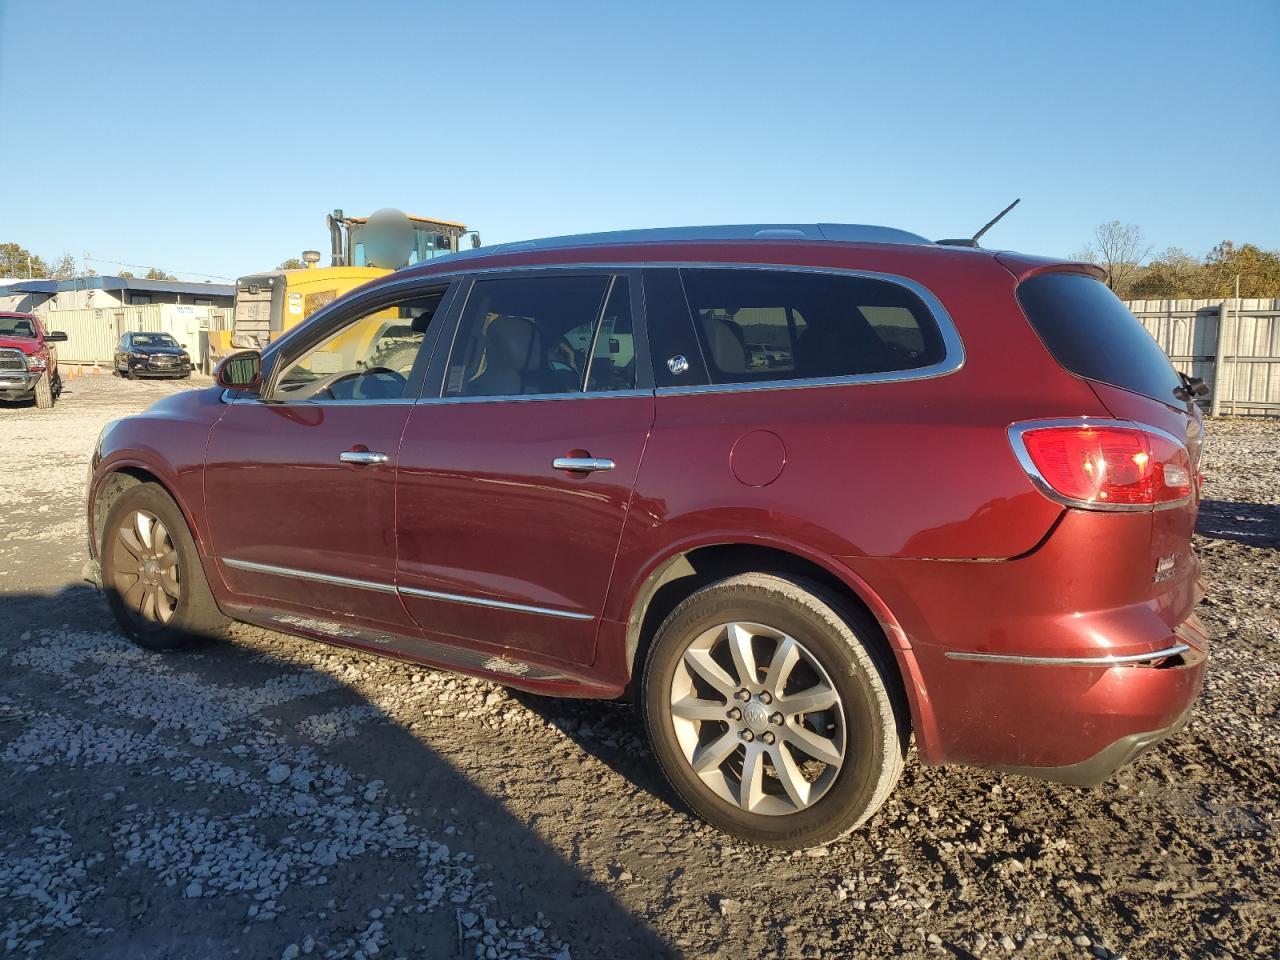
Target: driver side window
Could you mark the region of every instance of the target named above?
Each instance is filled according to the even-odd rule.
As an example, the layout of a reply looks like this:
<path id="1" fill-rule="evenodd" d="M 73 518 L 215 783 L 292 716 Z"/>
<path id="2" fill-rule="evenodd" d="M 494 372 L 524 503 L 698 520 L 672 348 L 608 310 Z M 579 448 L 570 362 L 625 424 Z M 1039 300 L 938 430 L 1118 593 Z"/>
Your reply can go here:
<path id="1" fill-rule="evenodd" d="M 274 399 L 290 402 L 378 401 L 403 398 L 413 367 L 426 336 L 428 326 L 443 296 L 443 291 L 378 308 L 351 321 L 287 366 L 276 383 Z"/>

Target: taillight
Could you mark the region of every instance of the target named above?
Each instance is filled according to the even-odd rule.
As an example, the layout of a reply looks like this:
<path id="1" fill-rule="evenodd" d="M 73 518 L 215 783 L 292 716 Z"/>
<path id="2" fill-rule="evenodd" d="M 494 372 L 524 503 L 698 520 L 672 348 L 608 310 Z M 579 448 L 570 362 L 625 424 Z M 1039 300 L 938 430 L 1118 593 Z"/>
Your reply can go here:
<path id="1" fill-rule="evenodd" d="M 1121 421 L 1076 420 L 1021 423 L 1010 428 L 1010 438 L 1019 461 L 1043 492 L 1058 501 L 1072 506 L 1103 510 L 1141 510 L 1181 501 L 1191 496 L 1193 477 L 1187 448 L 1162 432 Z"/>

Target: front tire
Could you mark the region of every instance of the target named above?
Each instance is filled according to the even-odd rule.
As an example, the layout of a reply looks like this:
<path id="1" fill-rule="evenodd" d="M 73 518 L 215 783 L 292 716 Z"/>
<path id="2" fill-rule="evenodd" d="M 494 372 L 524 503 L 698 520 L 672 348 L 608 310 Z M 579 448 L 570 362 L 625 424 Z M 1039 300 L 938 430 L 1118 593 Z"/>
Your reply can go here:
<path id="1" fill-rule="evenodd" d="M 230 622 L 219 610 L 210 592 L 193 538 L 176 503 L 157 484 L 145 483 L 128 488 L 110 509 L 102 535 L 102 579 L 110 607 L 123 631 L 137 644 L 149 650 L 174 650 L 203 638 L 222 636 Z"/>
<path id="2" fill-rule="evenodd" d="M 909 738 L 909 723 L 898 676 L 874 621 L 816 583 L 753 572 L 728 578 L 696 591 L 669 615 L 655 635 L 644 673 L 643 700 L 646 723 L 657 758 L 672 785 L 692 809 L 717 828 L 753 843 L 792 849 L 825 843 L 861 826 L 882 805 L 900 776 Z"/>
<path id="3" fill-rule="evenodd" d="M 47 373 L 42 373 L 38 379 L 34 389 L 34 396 L 36 407 L 40 409 L 49 409 L 53 407 L 54 403 L 54 397 L 49 377 Z"/>

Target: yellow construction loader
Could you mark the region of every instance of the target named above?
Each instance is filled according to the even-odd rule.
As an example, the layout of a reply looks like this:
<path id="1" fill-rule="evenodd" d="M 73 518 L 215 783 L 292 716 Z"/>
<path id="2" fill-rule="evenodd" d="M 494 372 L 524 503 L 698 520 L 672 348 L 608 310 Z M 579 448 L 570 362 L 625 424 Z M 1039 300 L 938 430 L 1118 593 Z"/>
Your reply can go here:
<path id="1" fill-rule="evenodd" d="M 329 302 L 368 281 L 399 268 L 458 251 L 461 240 L 469 235 L 472 246 L 479 246 L 478 234 L 457 222 L 407 215 L 395 209 L 382 209 L 367 218 L 345 216 L 340 208 L 326 218 L 331 240 L 330 266 L 319 266 L 320 252 L 304 251 L 305 268 L 251 274 L 237 279 L 232 329 L 209 332 L 209 359 L 211 365 L 237 349 L 260 349 Z"/>

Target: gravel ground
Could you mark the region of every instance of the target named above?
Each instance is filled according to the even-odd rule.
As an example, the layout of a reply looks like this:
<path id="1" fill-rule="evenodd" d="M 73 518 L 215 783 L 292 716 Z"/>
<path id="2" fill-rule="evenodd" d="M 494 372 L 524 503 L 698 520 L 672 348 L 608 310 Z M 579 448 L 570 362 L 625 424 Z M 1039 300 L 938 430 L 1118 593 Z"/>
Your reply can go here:
<path id="1" fill-rule="evenodd" d="M 632 711 L 620 705 L 545 700 L 475 681 L 246 627 L 229 640 L 174 657 L 143 654 L 116 636 L 103 601 L 77 582 L 85 551 L 81 498 L 89 452 L 101 425 L 186 384 L 128 383 L 103 376 L 75 380 L 53 412 L 0 406 L 5 465 L 0 492 L 0 780 L 0 951 L 19 957 L 174 957 L 833 957 L 899 955 L 1068 957 L 1277 956 L 1280 951 L 1278 660 L 1280 598 L 1280 422 L 1223 420 L 1212 423 L 1200 546 L 1211 591 L 1200 612 L 1217 638 L 1202 704 L 1188 728 L 1098 789 L 1088 791 L 977 771 L 910 765 L 895 795 L 863 831 L 827 848 L 788 855 L 733 844 L 683 811 L 658 774 Z"/>

